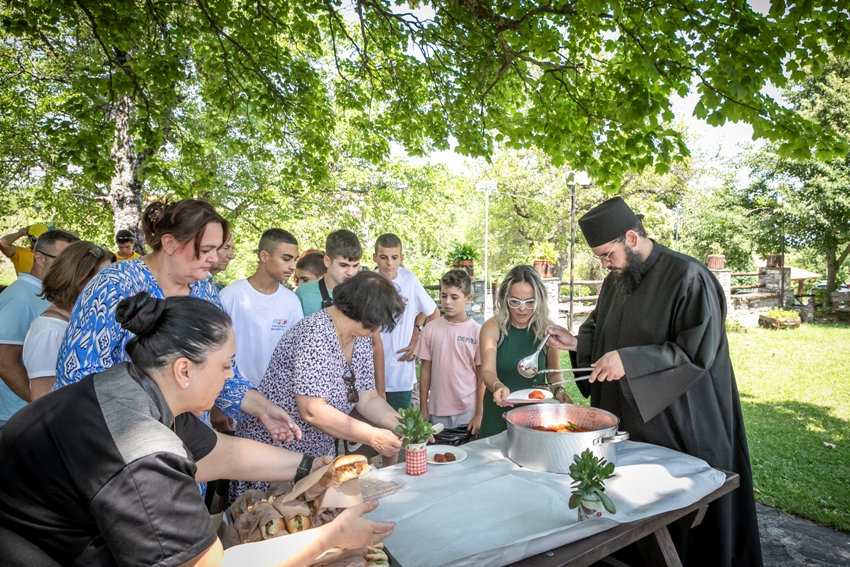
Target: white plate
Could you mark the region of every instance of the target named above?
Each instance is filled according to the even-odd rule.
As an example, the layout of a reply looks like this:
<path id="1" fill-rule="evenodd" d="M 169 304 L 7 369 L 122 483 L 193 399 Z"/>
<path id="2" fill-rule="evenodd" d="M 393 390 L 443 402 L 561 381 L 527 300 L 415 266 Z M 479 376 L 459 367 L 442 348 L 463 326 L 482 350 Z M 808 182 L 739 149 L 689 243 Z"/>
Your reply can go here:
<path id="1" fill-rule="evenodd" d="M 551 391 L 540 388 L 532 388 L 530 389 L 526 389 L 513 392 L 505 399 L 505 403 L 513 404 L 534 403 L 540 403 L 549 399 L 553 399 L 553 395 Z M 536 391 L 540 392 L 544 395 L 544 399 L 529 398 L 529 394 Z"/>
<path id="2" fill-rule="evenodd" d="M 439 465 L 448 465 L 460 462 L 467 458 L 467 453 L 463 449 L 449 445 L 430 445 L 426 447 L 427 462 L 430 464 Z M 455 461 L 442 463 L 434 461 L 434 455 L 447 453 L 445 452 L 449 452 L 455 455 L 456 459 Z"/>

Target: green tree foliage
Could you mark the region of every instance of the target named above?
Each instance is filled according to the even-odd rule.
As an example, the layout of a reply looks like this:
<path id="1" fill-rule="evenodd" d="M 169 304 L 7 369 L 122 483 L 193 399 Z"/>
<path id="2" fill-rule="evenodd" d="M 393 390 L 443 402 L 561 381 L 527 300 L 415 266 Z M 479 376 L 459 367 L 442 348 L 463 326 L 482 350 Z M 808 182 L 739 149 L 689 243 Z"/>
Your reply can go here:
<path id="1" fill-rule="evenodd" d="M 850 254 L 850 153 L 829 161 L 809 159 L 799 161 L 783 157 L 776 145 L 770 145 L 752 155 L 748 165 L 752 168 L 752 183 L 738 191 L 738 199 L 742 206 L 753 211 L 753 217 L 756 222 L 756 238 L 763 248 L 772 244 L 774 252 L 778 250 L 777 237 L 784 233 L 787 246 L 797 249 L 809 249 L 817 252 L 825 261 L 828 291 L 834 290 L 838 273 Z M 809 78 L 787 92 L 788 97 L 795 110 L 809 119 L 835 129 L 846 139 L 850 139 L 850 65 L 849 60 L 832 57 L 823 67 L 823 74 Z"/>
<path id="2" fill-rule="evenodd" d="M 844 12 L 836 0 L 823 0 L 790 6 L 774 0 L 769 16 L 756 13 L 746 3 L 691 0 L 683 4 L 589 0 L 569 2 L 453 0 L 415 1 L 405 6 L 384 0 L 353 3 L 279 0 L 240 1 L 6 0 L 0 5 L 4 82 L 15 90 L 9 109 L 10 122 L 26 127 L 1 149 L 5 158 L 36 159 L 55 187 L 61 181 L 100 198 L 114 173 L 112 117 L 122 102 L 128 102 L 135 148 L 141 161 L 170 152 L 180 153 L 202 179 L 209 153 L 194 151 L 227 135 L 247 145 L 279 144 L 301 177 L 326 178 L 332 148 L 327 135 L 343 123 L 361 133 L 360 155 L 372 161 L 386 155 L 390 139 L 402 143 L 412 155 L 448 147 L 453 136 L 462 154 L 489 157 L 499 141 L 513 148 L 539 147 L 554 163 L 588 171 L 601 187 L 616 188 L 626 173 L 653 166 L 659 174 L 668 171 L 672 161 L 688 154 L 681 134 L 670 127 L 672 94 L 684 95 L 694 84 L 700 96 L 694 113 L 712 124 L 741 120 L 753 124 L 757 135 L 776 141 L 781 155 L 826 157 L 846 148 L 827 128 L 801 118 L 760 92 L 768 82 L 781 86 L 802 76 L 804 64 L 817 71 L 826 64 L 826 48 L 843 53 L 850 41 Z M 157 174 L 156 163 L 143 164 L 142 178 Z"/>

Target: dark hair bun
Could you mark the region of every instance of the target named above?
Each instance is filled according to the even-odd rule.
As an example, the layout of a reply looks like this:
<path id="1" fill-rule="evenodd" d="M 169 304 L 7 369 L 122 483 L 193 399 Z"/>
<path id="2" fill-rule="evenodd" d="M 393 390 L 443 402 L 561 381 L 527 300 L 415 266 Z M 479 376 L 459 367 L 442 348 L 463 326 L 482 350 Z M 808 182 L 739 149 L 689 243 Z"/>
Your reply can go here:
<path id="1" fill-rule="evenodd" d="M 118 305 L 116 312 L 116 319 L 122 327 L 138 336 L 143 336 L 149 333 L 155 328 L 166 308 L 165 301 L 151 297 L 147 292 L 142 292 L 136 295 L 123 299 Z"/>

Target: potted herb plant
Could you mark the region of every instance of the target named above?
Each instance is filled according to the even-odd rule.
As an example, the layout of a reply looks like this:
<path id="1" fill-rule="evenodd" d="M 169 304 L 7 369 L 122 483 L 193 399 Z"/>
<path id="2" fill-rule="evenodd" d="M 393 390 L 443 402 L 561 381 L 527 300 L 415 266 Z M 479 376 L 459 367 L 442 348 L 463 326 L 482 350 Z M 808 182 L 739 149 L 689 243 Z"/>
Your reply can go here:
<path id="1" fill-rule="evenodd" d="M 472 278 L 474 269 L 474 263 L 478 257 L 476 250 L 471 245 L 455 242 L 452 247 L 449 254 L 449 259 L 454 268 L 461 268 L 466 270 Z"/>
<path id="2" fill-rule="evenodd" d="M 554 271 L 553 267 L 556 262 L 558 255 L 556 248 L 551 242 L 535 242 L 530 255 L 530 259 L 534 268 L 542 278 L 549 278 L 554 277 Z"/>
<path id="3" fill-rule="evenodd" d="M 593 454 L 590 449 L 586 449 L 581 455 L 574 455 L 574 463 L 569 468 L 569 474 L 573 481 L 573 491 L 569 500 L 569 509 L 578 508 L 578 520 L 582 521 L 594 517 L 602 516 L 606 510 L 610 513 L 616 513 L 616 508 L 613 501 L 604 492 L 604 482 L 614 475 L 615 465 Z"/>
<path id="4" fill-rule="evenodd" d="M 405 462 L 407 475 L 417 476 L 425 473 L 427 469 L 426 442 L 435 432 L 433 426 L 425 420 L 419 409 L 411 407 L 399 410 L 400 417 L 398 418 L 399 424 L 396 428 L 396 433 L 401 437 L 405 452 Z"/>

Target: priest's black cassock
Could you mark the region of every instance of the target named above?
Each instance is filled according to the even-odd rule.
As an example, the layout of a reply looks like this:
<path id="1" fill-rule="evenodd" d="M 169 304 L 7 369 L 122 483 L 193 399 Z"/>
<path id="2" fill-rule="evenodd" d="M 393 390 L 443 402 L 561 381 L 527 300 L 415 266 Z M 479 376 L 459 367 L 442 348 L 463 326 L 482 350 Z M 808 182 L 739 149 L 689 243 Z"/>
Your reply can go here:
<path id="1" fill-rule="evenodd" d="M 577 350 L 572 355 L 574 367 L 587 367 L 608 352 L 618 350 L 626 375 L 616 382 L 578 383 L 582 394 L 590 397 L 591 405 L 615 413 L 621 420 L 621 428 L 629 433 L 632 440 L 660 445 L 703 459 L 712 467 L 738 473 L 741 481 L 738 489 L 712 503 L 701 525 L 691 530 L 678 526 L 669 526 L 684 566 L 737 567 L 762 565 L 758 527 L 752 488 L 752 475 L 738 391 L 731 363 L 725 329 L 726 304 L 722 288 L 712 273 L 696 260 L 655 243 L 646 261 L 646 268 L 638 287 L 629 295 L 623 295 L 610 273 L 602 288 L 597 307 L 579 330 Z"/>

